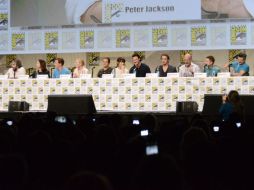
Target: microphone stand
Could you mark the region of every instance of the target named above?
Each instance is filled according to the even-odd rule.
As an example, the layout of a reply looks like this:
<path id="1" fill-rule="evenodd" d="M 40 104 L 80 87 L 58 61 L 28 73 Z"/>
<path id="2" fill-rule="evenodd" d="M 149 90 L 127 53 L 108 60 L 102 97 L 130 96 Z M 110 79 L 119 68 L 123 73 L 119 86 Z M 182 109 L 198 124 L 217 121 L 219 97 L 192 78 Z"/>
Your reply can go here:
<path id="1" fill-rule="evenodd" d="M 92 79 L 93 77 L 95 67 L 96 66 L 92 67 L 92 74 L 91 72 L 92 75 Z"/>
<path id="2" fill-rule="evenodd" d="M 15 79 L 16 77 L 16 73 L 17 69 L 13 69 L 14 74 L 13 78 Z"/>
<path id="3" fill-rule="evenodd" d="M 228 68 L 229 74 L 231 72 L 230 69 L 232 65 L 230 64 L 229 64 Z"/>
<path id="4" fill-rule="evenodd" d="M 208 65 L 204 65 L 204 73 L 205 71 L 205 70 L 207 66 Z"/>

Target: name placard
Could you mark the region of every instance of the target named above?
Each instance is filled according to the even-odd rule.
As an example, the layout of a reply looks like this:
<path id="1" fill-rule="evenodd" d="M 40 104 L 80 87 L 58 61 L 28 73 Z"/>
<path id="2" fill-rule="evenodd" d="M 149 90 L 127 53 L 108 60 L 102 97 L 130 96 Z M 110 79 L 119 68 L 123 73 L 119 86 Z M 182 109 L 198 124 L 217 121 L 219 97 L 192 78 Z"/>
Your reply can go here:
<path id="1" fill-rule="evenodd" d="M 222 73 L 218 73 L 217 76 L 220 77 L 230 77 L 231 73 L 230 75 L 230 72 L 220 72 Z"/>
<path id="2" fill-rule="evenodd" d="M 167 77 L 170 78 L 175 78 L 179 77 L 179 73 L 167 73 Z"/>

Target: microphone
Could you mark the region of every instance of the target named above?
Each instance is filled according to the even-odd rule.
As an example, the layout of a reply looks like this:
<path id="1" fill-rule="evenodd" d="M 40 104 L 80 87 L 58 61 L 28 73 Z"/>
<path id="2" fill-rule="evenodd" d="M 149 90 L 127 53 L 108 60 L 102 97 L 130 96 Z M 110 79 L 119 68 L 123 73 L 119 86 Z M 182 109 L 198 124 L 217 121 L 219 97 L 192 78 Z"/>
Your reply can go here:
<path id="1" fill-rule="evenodd" d="M 180 68 L 183 64 L 184 66 L 184 63 L 180 63 L 177 67 L 178 73 L 180 70 Z"/>
<path id="2" fill-rule="evenodd" d="M 116 77 L 116 71 L 117 65 L 113 70 L 113 75 L 115 79 Z"/>
<path id="3" fill-rule="evenodd" d="M 204 67 L 204 73 L 207 66 L 207 64 L 205 64 Z"/>
<path id="4" fill-rule="evenodd" d="M 14 75 L 13 76 L 15 80 L 17 68 L 16 66 L 15 68 L 13 68 Z"/>
<path id="5" fill-rule="evenodd" d="M 231 72 L 230 68 L 232 67 L 232 63 L 231 62 L 228 66 L 228 72 Z"/>
<path id="6" fill-rule="evenodd" d="M 93 66 L 92 69 L 92 74 L 91 72 L 92 77 L 93 79 L 93 77 L 95 66 Z"/>

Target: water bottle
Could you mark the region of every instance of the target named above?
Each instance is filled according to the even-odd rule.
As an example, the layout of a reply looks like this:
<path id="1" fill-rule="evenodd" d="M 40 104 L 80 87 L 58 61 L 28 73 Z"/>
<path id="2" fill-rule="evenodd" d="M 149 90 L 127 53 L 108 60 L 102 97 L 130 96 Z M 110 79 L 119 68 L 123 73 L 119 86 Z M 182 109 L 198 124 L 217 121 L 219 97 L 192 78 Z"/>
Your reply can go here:
<path id="1" fill-rule="evenodd" d="M 215 77 L 216 76 L 216 72 L 214 71 L 212 71 L 212 77 Z"/>
<path id="2" fill-rule="evenodd" d="M 136 77 L 136 68 L 134 68 L 133 71 L 134 76 Z"/>
<path id="3" fill-rule="evenodd" d="M 160 76 L 159 69 L 157 66 L 155 73 L 156 72 L 158 78 Z"/>

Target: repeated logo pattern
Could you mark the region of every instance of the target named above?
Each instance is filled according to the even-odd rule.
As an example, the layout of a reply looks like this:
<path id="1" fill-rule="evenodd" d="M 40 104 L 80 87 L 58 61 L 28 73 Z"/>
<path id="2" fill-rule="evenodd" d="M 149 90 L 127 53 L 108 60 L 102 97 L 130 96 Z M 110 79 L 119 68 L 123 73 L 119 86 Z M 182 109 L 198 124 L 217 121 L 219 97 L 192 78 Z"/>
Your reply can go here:
<path id="1" fill-rule="evenodd" d="M 199 106 L 199 111 L 202 111 L 204 100 L 204 94 L 223 94 L 227 93 L 231 90 L 236 90 L 241 94 L 249 94 L 254 95 L 254 77 L 240 77 L 233 78 L 228 78 L 148 78 L 94 79 L 46 79 L 10 80 L 0 80 L 0 111 L 7 110 L 9 101 L 26 101 L 31 104 L 31 110 L 47 110 L 47 99 L 49 94 L 92 94 L 97 110 L 128 111 L 176 111 L 176 101 L 196 101 Z"/>

